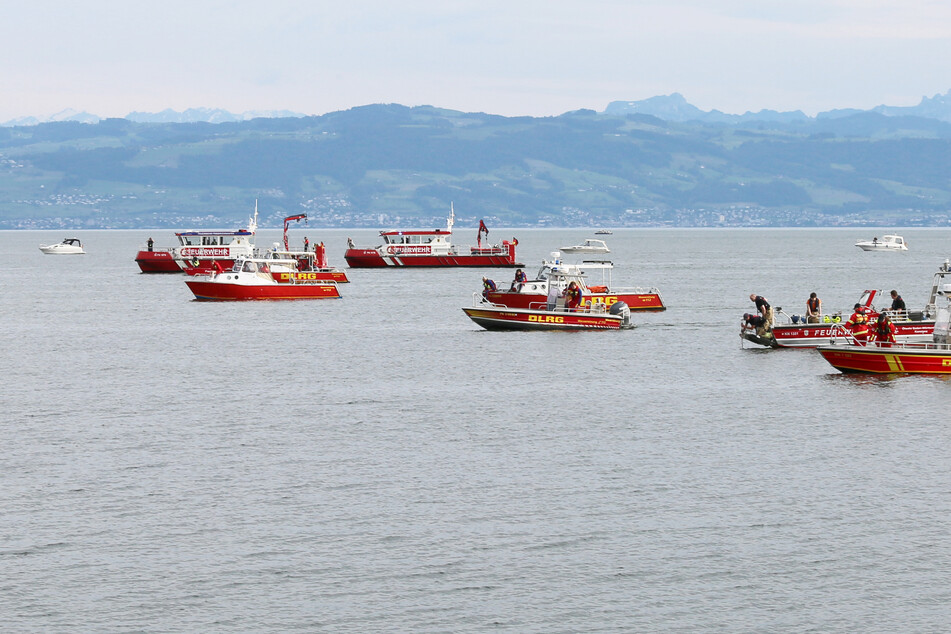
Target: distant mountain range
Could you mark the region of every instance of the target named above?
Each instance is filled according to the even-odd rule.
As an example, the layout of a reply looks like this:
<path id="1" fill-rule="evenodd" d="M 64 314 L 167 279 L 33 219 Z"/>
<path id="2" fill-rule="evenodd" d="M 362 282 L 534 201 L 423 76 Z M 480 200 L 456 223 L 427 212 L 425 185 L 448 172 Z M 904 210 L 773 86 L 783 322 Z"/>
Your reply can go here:
<path id="1" fill-rule="evenodd" d="M 884 108 L 880 111 L 835 111 L 811 118 L 798 113 L 761 112 L 735 116 L 695 109 L 678 94 L 637 102 L 616 102 L 604 112 L 580 110 L 553 117 L 513 117 L 393 104 L 363 106 L 318 116 L 255 117 L 227 122 L 223 111 L 190 111 L 191 122 L 166 122 L 187 113 L 159 113 L 157 122 L 110 118 L 91 124 L 62 112 L 54 122 L 0 128 L 0 229 L 215 227 L 240 225 L 259 201 L 262 226 L 279 226 L 287 214 L 306 213 L 313 224 L 324 227 L 442 227 L 449 204 L 454 203 L 458 227 L 477 227 L 481 217 L 491 226 L 908 226 L 951 226 L 951 123 L 947 119 L 948 95 L 927 99 L 914 108 Z"/>
<path id="2" fill-rule="evenodd" d="M 845 108 L 822 112 L 813 118 L 799 110 L 787 111 L 763 110 L 741 114 L 729 114 L 716 110 L 704 111 L 690 104 L 679 92 L 637 101 L 612 101 L 601 114 L 620 116 L 631 114 L 643 114 L 653 116 L 665 121 L 676 122 L 698 121 L 708 123 L 733 124 L 747 122 L 766 121 L 780 123 L 791 123 L 822 119 L 846 117 L 866 112 L 872 112 L 892 117 L 913 116 L 951 122 L 951 89 L 943 95 L 939 94 L 932 97 L 923 97 L 918 105 L 905 107 L 880 105 L 869 110 Z M 231 123 L 260 118 L 304 117 L 308 115 L 286 110 L 248 111 L 237 114 L 219 108 L 190 108 L 180 112 L 168 108 L 158 113 L 132 112 L 123 117 L 130 121 L 145 123 Z M 88 113 L 67 109 L 45 118 L 23 117 L 7 121 L 0 126 L 30 126 L 42 123 L 70 121 L 91 124 L 100 122 L 101 117 Z"/>
<path id="3" fill-rule="evenodd" d="M 762 110 L 758 112 L 747 112 L 740 115 L 724 113 L 718 110 L 704 111 L 688 103 L 680 93 L 675 93 L 665 96 L 658 96 L 639 101 L 615 101 L 610 103 L 603 113 L 613 115 L 644 114 L 653 116 L 666 121 L 681 122 L 694 121 L 730 124 L 745 122 L 766 121 L 784 123 L 804 122 L 813 119 L 799 110 L 782 112 L 771 110 Z M 842 118 L 865 112 L 872 112 L 892 117 L 911 116 L 935 119 L 946 122 L 951 122 L 951 89 L 945 95 L 940 94 L 930 98 L 924 96 L 917 106 L 904 107 L 880 105 L 870 110 L 850 109 L 838 109 L 819 113 L 814 119 Z"/>
<path id="4" fill-rule="evenodd" d="M 302 117 L 307 115 L 286 110 L 248 111 L 237 114 L 221 109 L 211 108 L 190 108 L 180 112 L 169 109 L 157 113 L 135 112 L 128 113 L 124 118 L 130 121 L 145 123 L 193 123 L 197 122 L 216 123 L 228 123 L 246 121 L 257 118 L 269 118 Z M 67 121 L 94 124 L 102 120 L 98 115 L 67 109 L 43 119 L 35 117 L 22 117 L 8 121 L 0 125 L 7 127 L 16 126 L 30 126 L 42 123 Z"/>

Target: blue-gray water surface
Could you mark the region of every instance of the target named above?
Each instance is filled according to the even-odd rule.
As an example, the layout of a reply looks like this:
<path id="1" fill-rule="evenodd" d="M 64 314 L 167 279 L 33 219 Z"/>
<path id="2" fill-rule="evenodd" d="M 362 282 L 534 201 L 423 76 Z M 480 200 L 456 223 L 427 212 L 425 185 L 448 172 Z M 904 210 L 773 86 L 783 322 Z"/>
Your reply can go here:
<path id="1" fill-rule="evenodd" d="M 812 350 L 762 350 L 738 339 L 739 321 L 754 291 L 789 312 L 803 312 L 808 292 L 817 291 L 827 310 L 848 310 L 865 288 L 899 289 L 911 309 L 925 305 L 933 272 L 951 253 L 951 229 L 903 229 L 911 250 L 901 254 L 864 253 L 852 244 L 883 230 L 629 229 L 609 236 L 617 284 L 657 285 L 670 309 L 636 316 L 637 329 L 622 332 L 504 333 L 482 331 L 462 314 L 484 273 L 507 284 L 512 269 L 350 270 L 339 301 L 196 303 L 179 275 L 142 275 L 132 260 L 147 237 L 170 246 L 171 231 L 0 232 L 0 376 L 0 627 L 3 631 L 218 632 L 646 632 L 945 632 L 951 619 L 951 384 L 946 376 L 842 376 Z M 492 239 L 515 236 L 530 273 L 552 249 L 593 236 L 586 230 L 493 230 Z M 375 231 L 296 230 L 295 236 L 326 241 L 332 263 L 342 266 L 346 239 L 376 245 Z M 68 235 L 84 239 L 85 256 L 45 256 L 36 247 Z M 276 241 L 280 231 L 264 230 L 257 243 Z"/>

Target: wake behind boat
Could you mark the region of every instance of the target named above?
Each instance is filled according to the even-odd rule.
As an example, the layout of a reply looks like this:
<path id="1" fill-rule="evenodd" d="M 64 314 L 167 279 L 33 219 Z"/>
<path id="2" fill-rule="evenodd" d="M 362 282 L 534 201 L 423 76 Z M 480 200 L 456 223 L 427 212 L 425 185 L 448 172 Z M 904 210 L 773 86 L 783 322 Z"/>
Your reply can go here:
<path id="1" fill-rule="evenodd" d="M 345 258 L 350 268 L 421 267 L 517 267 L 524 265 L 516 261 L 516 240 L 504 240 L 500 243 L 482 245 L 482 234 L 489 234 L 486 225 L 481 220 L 477 237 L 477 245 L 469 247 L 468 254 L 451 243 L 454 220 L 454 212 L 452 205 L 445 229 L 423 230 L 393 230 L 380 232 L 385 244 L 370 248 L 357 248 L 350 242 Z"/>

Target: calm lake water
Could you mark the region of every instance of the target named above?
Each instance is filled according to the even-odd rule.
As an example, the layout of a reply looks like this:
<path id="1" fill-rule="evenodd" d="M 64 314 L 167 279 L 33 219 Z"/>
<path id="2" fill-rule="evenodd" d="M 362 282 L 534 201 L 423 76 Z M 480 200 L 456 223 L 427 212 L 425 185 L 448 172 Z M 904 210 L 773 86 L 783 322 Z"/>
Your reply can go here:
<path id="1" fill-rule="evenodd" d="M 0 453 L 0 623 L 2 631 L 510 632 L 926 632 L 945 631 L 951 621 L 951 378 L 841 376 L 813 350 L 756 350 L 737 336 L 752 291 L 791 312 L 803 312 L 808 292 L 817 291 L 827 310 L 849 310 L 865 288 L 898 289 L 912 310 L 925 306 L 933 272 L 951 253 L 951 229 L 905 229 L 909 253 L 865 253 L 852 245 L 882 230 L 655 230 L 619 230 L 606 237 L 616 264 L 615 284 L 659 286 L 669 310 L 636 316 L 632 332 L 498 333 L 481 330 L 462 313 L 485 274 L 507 283 L 513 270 L 349 270 L 342 299 L 310 302 L 195 303 L 181 276 L 141 275 L 132 258 L 150 234 L 159 246 L 171 245 L 171 231 L 75 232 L 86 243 L 86 256 L 44 256 L 36 246 L 66 237 L 62 232 L 0 232 L 2 449 Z M 491 239 L 515 236 L 530 274 L 552 249 L 593 236 L 584 230 L 492 230 Z M 376 244 L 375 231 L 299 229 L 293 238 L 326 241 L 332 263 L 341 266 L 348 235 L 359 244 Z M 262 230 L 258 245 L 279 240 L 280 230 Z"/>

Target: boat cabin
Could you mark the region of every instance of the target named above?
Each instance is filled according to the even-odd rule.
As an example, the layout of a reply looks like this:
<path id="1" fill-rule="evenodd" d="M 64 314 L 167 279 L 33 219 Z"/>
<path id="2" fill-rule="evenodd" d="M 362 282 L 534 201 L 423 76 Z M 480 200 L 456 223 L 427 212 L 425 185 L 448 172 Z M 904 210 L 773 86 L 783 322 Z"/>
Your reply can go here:
<path id="1" fill-rule="evenodd" d="M 244 230 L 223 233 L 219 232 L 191 231 L 187 232 L 176 233 L 181 246 L 215 246 L 250 245 L 250 239 L 253 233 L 245 230 Z"/>

